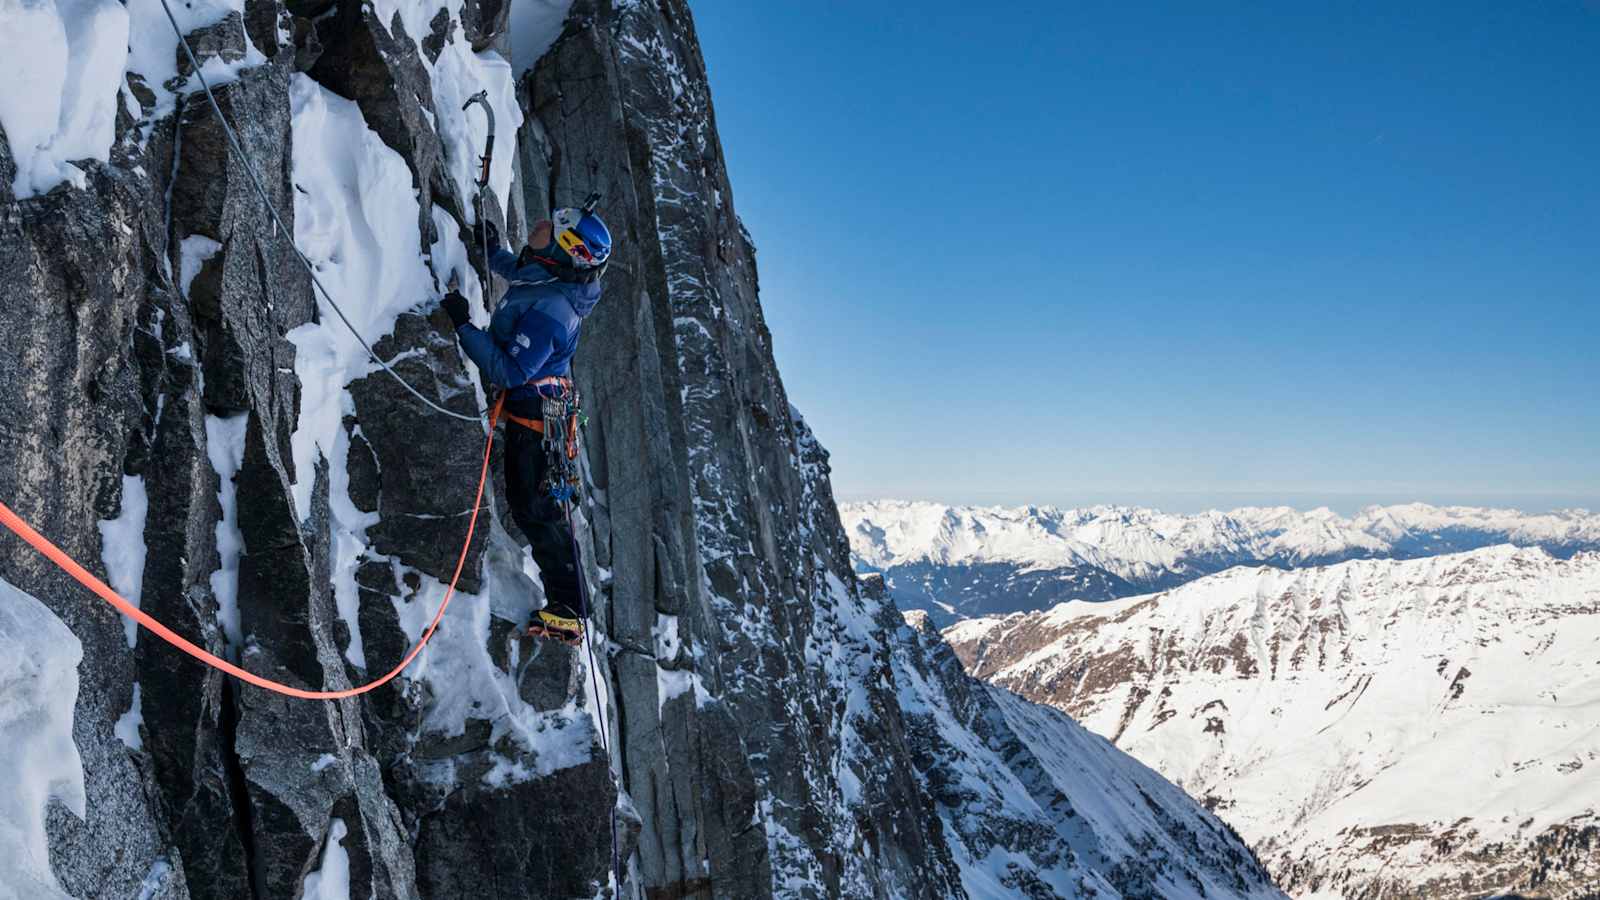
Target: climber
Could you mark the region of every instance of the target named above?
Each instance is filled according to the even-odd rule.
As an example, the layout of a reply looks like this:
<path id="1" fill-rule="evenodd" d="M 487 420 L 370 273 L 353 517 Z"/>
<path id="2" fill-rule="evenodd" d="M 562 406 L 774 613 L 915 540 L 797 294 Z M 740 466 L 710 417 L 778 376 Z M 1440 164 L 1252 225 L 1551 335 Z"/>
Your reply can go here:
<path id="1" fill-rule="evenodd" d="M 486 332 L 471 323 L 466 299 L 452 290 L 441 303 L 452 321 L 463 350 L 490 382 L 505 389 L 505 476 L 512 517 L 529 542 L 545 589 L 546 605 L 533 614 L 528 633 L 576 644 L 582 639 L 588 599 L 582 596 L 577 547 L 566 507 L 575 483 L 576 432 L 575 394 L 569 372 L 584 318 L 593 310 L 601 296 L 601 277 L 613 246 L 609 231 L 594 209 L 599 195 L 591 195 L 582 208 L 563 208 L 535 224 L 526 247 L 517 255 L 502 245 L 496 227 L 481 216 L 474 232 L 476 246 L 489 246 L 489 267 L 509 284 Z"/>

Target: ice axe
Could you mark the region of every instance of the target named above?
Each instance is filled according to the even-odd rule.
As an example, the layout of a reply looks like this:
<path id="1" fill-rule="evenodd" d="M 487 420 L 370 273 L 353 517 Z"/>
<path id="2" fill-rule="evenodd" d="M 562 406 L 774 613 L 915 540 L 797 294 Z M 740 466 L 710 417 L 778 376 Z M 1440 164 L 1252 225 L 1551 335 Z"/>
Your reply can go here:
<path id="1" fill-rule="evenodd" d="M 463 113 L 475 103 L 481 106 L 487 118 L 488 131 L 484 152 L 480 159 L 481 163 L 474 203 L 476 219 L 479 226 L 481 238 L 480 247 L 483 270 L 481 274 L 485 305 L 488 305 L 488 296 L 491 284 L 488 268 L 488 250 L 487 229 L 484 217 L 483 193 L 488 187 L 495 137 L 495 118 L 492 106 L 488 103 L 486 90 L 481 90 L 469 98 L 462 106 Z"/>

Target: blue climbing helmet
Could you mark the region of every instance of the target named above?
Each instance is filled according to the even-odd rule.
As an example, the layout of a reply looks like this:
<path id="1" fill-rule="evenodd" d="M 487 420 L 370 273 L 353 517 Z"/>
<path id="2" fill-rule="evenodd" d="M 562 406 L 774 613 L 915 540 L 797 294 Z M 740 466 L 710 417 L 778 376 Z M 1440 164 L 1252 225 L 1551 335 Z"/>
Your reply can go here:
<path id="1" fill-rule="evenodd" d="M 612 238 L 608 228 L 594 210 L 600 199 L 600 194 L 591 194 L 580 209 L 569 207 L 556 210 L 553 217 L 555 243 L 566 253 L 574 267 L 581 271 L 598 268 L 606 263 L 612 251 Z"/>

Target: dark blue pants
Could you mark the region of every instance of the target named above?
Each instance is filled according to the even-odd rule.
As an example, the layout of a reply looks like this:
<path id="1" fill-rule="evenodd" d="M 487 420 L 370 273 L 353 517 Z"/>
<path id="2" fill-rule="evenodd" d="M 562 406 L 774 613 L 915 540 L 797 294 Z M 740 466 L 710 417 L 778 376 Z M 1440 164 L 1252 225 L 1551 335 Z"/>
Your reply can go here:
<path id="1" fill-rule="evenodd" d="M 534 559 L 539 568 L 547 599 L 547 608 L 554 614 L 576 618 L 584 613 L 577 568 L 579 562 L 573 537 L 562 505 L 552 499 L 543 486 L 548 464 L 542 435 L 513 422 L 506 425 L 505 473 L 512 518 L 529 541 Z"/>

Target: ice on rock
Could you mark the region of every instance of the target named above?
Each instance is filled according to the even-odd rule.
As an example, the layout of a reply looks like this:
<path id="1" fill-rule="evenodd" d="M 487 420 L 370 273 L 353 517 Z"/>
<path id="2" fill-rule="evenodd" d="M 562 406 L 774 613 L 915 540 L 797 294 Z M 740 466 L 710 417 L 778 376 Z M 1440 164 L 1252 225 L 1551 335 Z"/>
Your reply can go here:
<path id="1" fill-rule="evenodd" d="M 219 607 L 218 620 L 230 649 L 242 646 L 241 621 L 237 602 L 239 563 L 244 547 L 243 538 L 238 522 L 236 486 L 234 480 L 242 465 L 248 414 L 241 413 L 230 417 L 206 416 L 207 450 L 209 460 L 219 479 L 218 498 L 222 514 L 215 527 L 220 568 L 210 577 L 210 584 Z"/>
<path id="2" fill-rule="evenodd" d="M 99 528 L 102 538 L 102 558 L 105 565 L 110 586 L 137 608 L 141 600 L 143 576 L 147 550 L 144 538 L 145 523 L 148 511 L 148 498 L 143 478 L 138 476 L 123 476 L 122 506 L 116 519 L 100 521 Z M 124 618 L 124 626 L 128 647 L 136 646 L 138 624 L 130 618 Z"/>
<path id="3" fill-rule="evenodd" d="M 306 876 L 300 896 L 305 900 L 350 900 L 350 863 L 348 853 L 342 844 L 349 831 L 343 820 L 335 818 L 331 823 L 321 860 L 320 868 Z"/>
<path id="4" fill-rule="evenodd" d="M 520 0 L 512 5 L 509 29 L 512 49 L 512 62 L 515 72 L 519 74 L 533 67 L 559 36 L 571 4 L 571 0 Z"/>
<path id="5" fill-rule="evenodd" d="M 73 713 L 78 693 L 78 666 L 82 656 L 81 643 L 59 618 L 35 598 L 0 579 L 0 780 L 6 787 L 0 794 L 0 898 L 65 898 L 49 866 L 45 820 L 46 805 L 53 796 L 81 818 L 86 815 L 86 798 L 82 765 L 72 733 Z"/>
<path id="6" fill-rule="evenodd" d="M 141 884 L 137 900 L 155 900 L 172 871 L 172 863 L 165 857 L 160 857 L 152 865 Z"/>
<path id="7" fill-rule="evenodd" d="M 130 749 L 136 751 L 142 750 L 142 738 L 139 730 L 143 724 L 142 699 L 142 690 L 139 684 L 135 682 L 129 709 L 118 720 L 114 726 L 114 733 L 120 741 Z"/>

